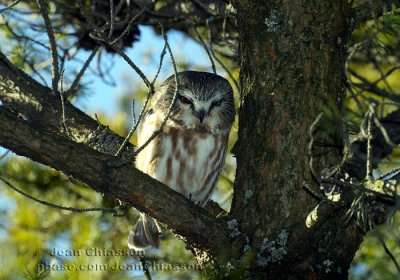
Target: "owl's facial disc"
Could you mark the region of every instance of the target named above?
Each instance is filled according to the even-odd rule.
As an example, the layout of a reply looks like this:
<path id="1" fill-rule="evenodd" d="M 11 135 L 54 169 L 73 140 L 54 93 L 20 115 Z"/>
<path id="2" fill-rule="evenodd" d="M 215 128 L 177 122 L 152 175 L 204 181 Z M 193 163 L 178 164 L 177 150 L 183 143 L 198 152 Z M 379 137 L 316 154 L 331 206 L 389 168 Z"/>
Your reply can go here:
<path id="1" fill-rule="evenodd" d="M 170 107 L 176 93 L 178 94 L 176 99 L 173 105 L 171 114 L 169 118 L 170 125 L 184 129 L 195 129 L 199 128 L 202 131 L 208 131 L 212 133 L 227 133 L 231 127 L 234 120 L 235 112 L 234 102 L 232 89 L 227 80 L 217 75 L 205 72 L 187 71 L 178 73 L 174 78 L 174 75 L 170 76 L 161 86 L 155 94 L 152 101 L 152 105 L 156 113 L 160 114 L 161 118 L 165 117 Z"/>
<path id="2" fill-rule="evenodd" d="M 191 127 L 195 127 L 199 126 L 204 127 L 211 129 L 215 129 L 219 127 L 218 120 L 219 119 L 218 115 L 221 110 L 220 108 L 224 101 L 224 98 L 222 98 L 217 94 L 211 98 L 207 100 L 202 100 L 200 99 L 190 91 L 184 89 L 179 95 L 177 99 L 177 107 L 179 108 L 179 112 L 173 117 L 177 120 L 183 122 L 183 126 Z"/>

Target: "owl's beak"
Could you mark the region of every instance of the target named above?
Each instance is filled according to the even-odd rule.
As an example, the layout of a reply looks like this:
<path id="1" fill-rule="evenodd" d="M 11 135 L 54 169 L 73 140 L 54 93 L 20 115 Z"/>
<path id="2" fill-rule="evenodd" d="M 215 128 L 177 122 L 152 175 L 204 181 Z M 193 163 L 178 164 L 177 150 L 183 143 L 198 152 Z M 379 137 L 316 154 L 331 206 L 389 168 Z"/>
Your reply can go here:
<path id="1" fill-rule="evenodd" d="M 203 120 L 205 115 L 205 110 L 203 109 L 199 110 L 201 111 L 196 111 L 196 115 L 195 113 L 196 116 L 200 121 L 201 124 Z"/>

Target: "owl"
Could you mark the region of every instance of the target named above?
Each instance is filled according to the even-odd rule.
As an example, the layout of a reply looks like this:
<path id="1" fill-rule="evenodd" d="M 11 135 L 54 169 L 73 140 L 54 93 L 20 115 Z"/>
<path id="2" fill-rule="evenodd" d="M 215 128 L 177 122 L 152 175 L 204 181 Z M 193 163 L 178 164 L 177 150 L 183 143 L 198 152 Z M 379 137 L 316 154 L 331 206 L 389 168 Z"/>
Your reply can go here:
<path id="1" fill-rule="evenodd" d="M 138 147 L 145 143 L 160 126 L 166 117 L 177 87 L 177 97 L 169 117 L 161 133 L 154 139 L 136 156 L 136 167 L 140 170 L 189 198 L 203 207 L 210 198 L 214 187 L 218 179 L 224 164 L 229 134 L 235 115 L 233 92 L 231 87 L 227 80 L 220 76 L 205 72 L 185 71 L 177 74 L 177 85 L 174 75 L 170 76 L 153 96 L 151 108 L 146 112 L 138 130 Z M 156 220 L 146 215 L 141 213 L 140 218 L 129 233 L 128 242 L 129 249 L 143 250 L 151 246 L 158 247 L 161 230 Z"/>

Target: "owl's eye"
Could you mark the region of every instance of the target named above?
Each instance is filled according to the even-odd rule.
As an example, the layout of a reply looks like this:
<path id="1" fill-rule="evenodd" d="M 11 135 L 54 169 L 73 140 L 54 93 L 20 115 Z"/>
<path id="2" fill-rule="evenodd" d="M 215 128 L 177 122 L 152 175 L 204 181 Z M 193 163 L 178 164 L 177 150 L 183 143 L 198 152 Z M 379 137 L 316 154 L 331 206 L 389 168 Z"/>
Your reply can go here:
<path id="1" fill-rule="evenodd" d="M 179 100 L 183 103 L 186 104 L 192 104 L 192 101 L 188 98 L 184 96 L 180 95 L 182 96 L 179 96 Z"/>
<path id="2" fill-rule="evenodd" d="M 216 100 L 218 101 L 213 101 L 211 106 L 213 107 L 217 107 L 221 105 L 222 100 Z"/>

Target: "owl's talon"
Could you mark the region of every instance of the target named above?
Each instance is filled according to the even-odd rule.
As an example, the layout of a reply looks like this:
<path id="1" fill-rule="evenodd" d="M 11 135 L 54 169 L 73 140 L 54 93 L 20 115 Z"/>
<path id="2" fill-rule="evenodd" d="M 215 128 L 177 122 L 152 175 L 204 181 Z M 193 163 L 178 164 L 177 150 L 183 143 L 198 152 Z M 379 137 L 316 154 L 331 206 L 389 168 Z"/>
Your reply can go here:
<path id="1" fill-rule="evenodd" d="M 197 206 L 198 206 L 202 203 L 199 201 L 195 201 L 191 198 L 193 197 L 192 194 L 189 194 L 188 197 L 188 199 L 192 202 Z"/>

